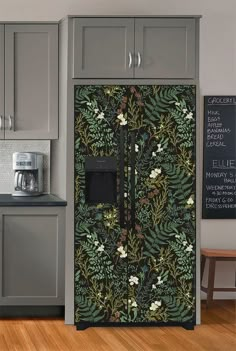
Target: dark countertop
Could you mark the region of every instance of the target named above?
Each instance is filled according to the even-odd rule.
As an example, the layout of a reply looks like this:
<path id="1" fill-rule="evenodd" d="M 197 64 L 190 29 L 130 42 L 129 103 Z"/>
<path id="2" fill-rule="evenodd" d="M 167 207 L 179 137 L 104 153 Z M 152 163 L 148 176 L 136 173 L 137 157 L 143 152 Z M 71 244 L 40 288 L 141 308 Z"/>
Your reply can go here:
<path id="1" fill-rule="evenodd" d="M 24 206 L 66 206 L 67 202 L 54 195 L 50 194 L 45 194 L 37 196 L 27 197 L 14 197 L 10 194 L 0 194 L 0 207 L 17 206 L 23 207 Z"/>

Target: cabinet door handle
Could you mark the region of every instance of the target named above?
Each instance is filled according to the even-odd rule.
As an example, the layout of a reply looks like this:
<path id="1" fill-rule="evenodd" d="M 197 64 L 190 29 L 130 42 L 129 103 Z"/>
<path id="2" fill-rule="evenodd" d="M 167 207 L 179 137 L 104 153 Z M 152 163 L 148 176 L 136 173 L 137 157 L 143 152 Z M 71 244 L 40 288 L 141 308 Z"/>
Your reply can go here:
<path id="1" fill-rule="evenodd" d="M 9 120 L 9 130 L 14 130 L 13 125 L 13 117 L 10 115 L 8 116 Z"/>
<path id="2" fill-rule="evenodd" d="M 4 117 L 0 116 L 0 130 L 4 129 L 3 128 L 3 118 Z"/>
<path id="3" fill-rule="evenodd" d="M 129 54 L 129 62 L 128 67 L 131 68 L 132 66 L 132 55 L 130 51 Z"/>
<path id="4" fill-rule="evenodd" d="M 138 66 L 136 67 L 140 68 L 142 61 L 141 55 L 139 51 L 137 55 L 138 55 Z"/>

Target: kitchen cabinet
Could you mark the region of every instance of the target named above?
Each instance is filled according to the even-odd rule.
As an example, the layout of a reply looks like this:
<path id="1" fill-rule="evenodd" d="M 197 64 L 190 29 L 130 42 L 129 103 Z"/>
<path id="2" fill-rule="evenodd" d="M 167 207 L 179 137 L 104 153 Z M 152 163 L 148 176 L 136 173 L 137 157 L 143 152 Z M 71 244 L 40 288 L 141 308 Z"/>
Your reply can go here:
<path id="1" fill-rule="evenodd" d="M 58 24 L 8 24 L 1 25 L 0 34 L 0 44 L 1 48 L 0 57 L 0 79 L 5 73 L 5 83 L 1 78 L 0 103 L 2 127 L 0 138 L 11 139 L 58 139 Z"/>
<path id="2" fill-rule="evenodd" d="M 73 78 L 104 78 L 102 77 L 111 78 L 115 77 L 132 78 L 134 69 L 131 63 L 134 50 L 134 21 L 130 18 L 78 18 L 74 20 L 74 66 Z"/>
<path id="3" fill-rule="evenodd" d="M 195 32 L 195 24 L 196 18 L 84 18 L 73 18 L 73 78 L 150 78 L 173 79 L 189 79 L 196 77 L 195 66 L 196 47 Z"/>
<path id="4" fill-rule="evenodd" d="M 0 262 L 0 305 L 64 305 L 64 208 L 56 207 L 0 207 L 0 253 L 1 257 Z"/>
<path id="5" fill-rule="evenodd" d="M 135 69 L 135 78 L 155 78 L 170 79 L 195 78 L 195 19 L 173 18 L 165 18 L 143 19 L 135 19 L 135 49 L 138 56 L 138 64 Z"/>

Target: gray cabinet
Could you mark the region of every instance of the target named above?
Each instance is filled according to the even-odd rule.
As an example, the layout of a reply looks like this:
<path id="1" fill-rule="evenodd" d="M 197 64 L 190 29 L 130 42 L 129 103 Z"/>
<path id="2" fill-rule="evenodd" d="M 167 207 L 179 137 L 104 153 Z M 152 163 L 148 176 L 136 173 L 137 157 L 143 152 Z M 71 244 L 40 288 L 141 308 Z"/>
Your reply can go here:
<path id="1" fill-rule="evenodd" d="M 195 78 L 196 74 L 195 69 L 196 43 L 195 36 L 195 24 L 196 18 L 73 18 L 73 67 L 72 78 L 133 78 L 190 79 Z"/>
<path id="2" fill-rule="evenodd" d="M 125 78 L 132 78 L 133 76 L 132 56 L 134 51 L 134 23 L 133 19 L 127 18 L 75 18 L 73 24 L 73 40 L 74 46 L 73 61 L 73 78 L 110 78 L 114 77 Z"/>
<path id="3" fill-rule="evenodd" d="M 21 208 L 17 207 L 0 208 L 0 305 L 64 305 L 64 209 L 59 207 L 50 207 L 46 208 L 40 207 L 33 208 L 25 207 Z"/>
<path id="4" fill-rule="evenodd" d="M 171 79 L 194 78 L 195 74 L 195 21 L 192 19 L 176 18 L 156 18 L 154 19 L 135 19 L 135 48 L 138 58 L 138 64 L 135 68 L 135 78 L 154 78 Z"/>
<path id="5" fill-rule="evenodd" d="M 5 122 L 4 115 L 4 25 L 2 24 L 0 24 L 0 139 L 4 139 L 4 127 L 5 129 L 4 122 Z"/>
<path id="6" fill-rule="evenodd" d="M 54 139 L 58 138 L 58 24 L 19 24 L 15 25 L 11 24 L 5 26 L 5 133 L 5 139 Z"/>

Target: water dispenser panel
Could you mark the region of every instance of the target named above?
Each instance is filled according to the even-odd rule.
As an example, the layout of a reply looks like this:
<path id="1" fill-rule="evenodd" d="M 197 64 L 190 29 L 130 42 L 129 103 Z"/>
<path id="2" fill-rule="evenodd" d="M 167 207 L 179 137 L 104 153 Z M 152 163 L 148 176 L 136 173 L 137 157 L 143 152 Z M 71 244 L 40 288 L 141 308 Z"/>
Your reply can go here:
<path id="1" fill-rule="evenodd" d="M 112 204 L 117 202 L 117 165 L 115 157 L 85 157 L 85 196 L 86 202 L 90 204 L 104 203 L 108 203 Z"/>

